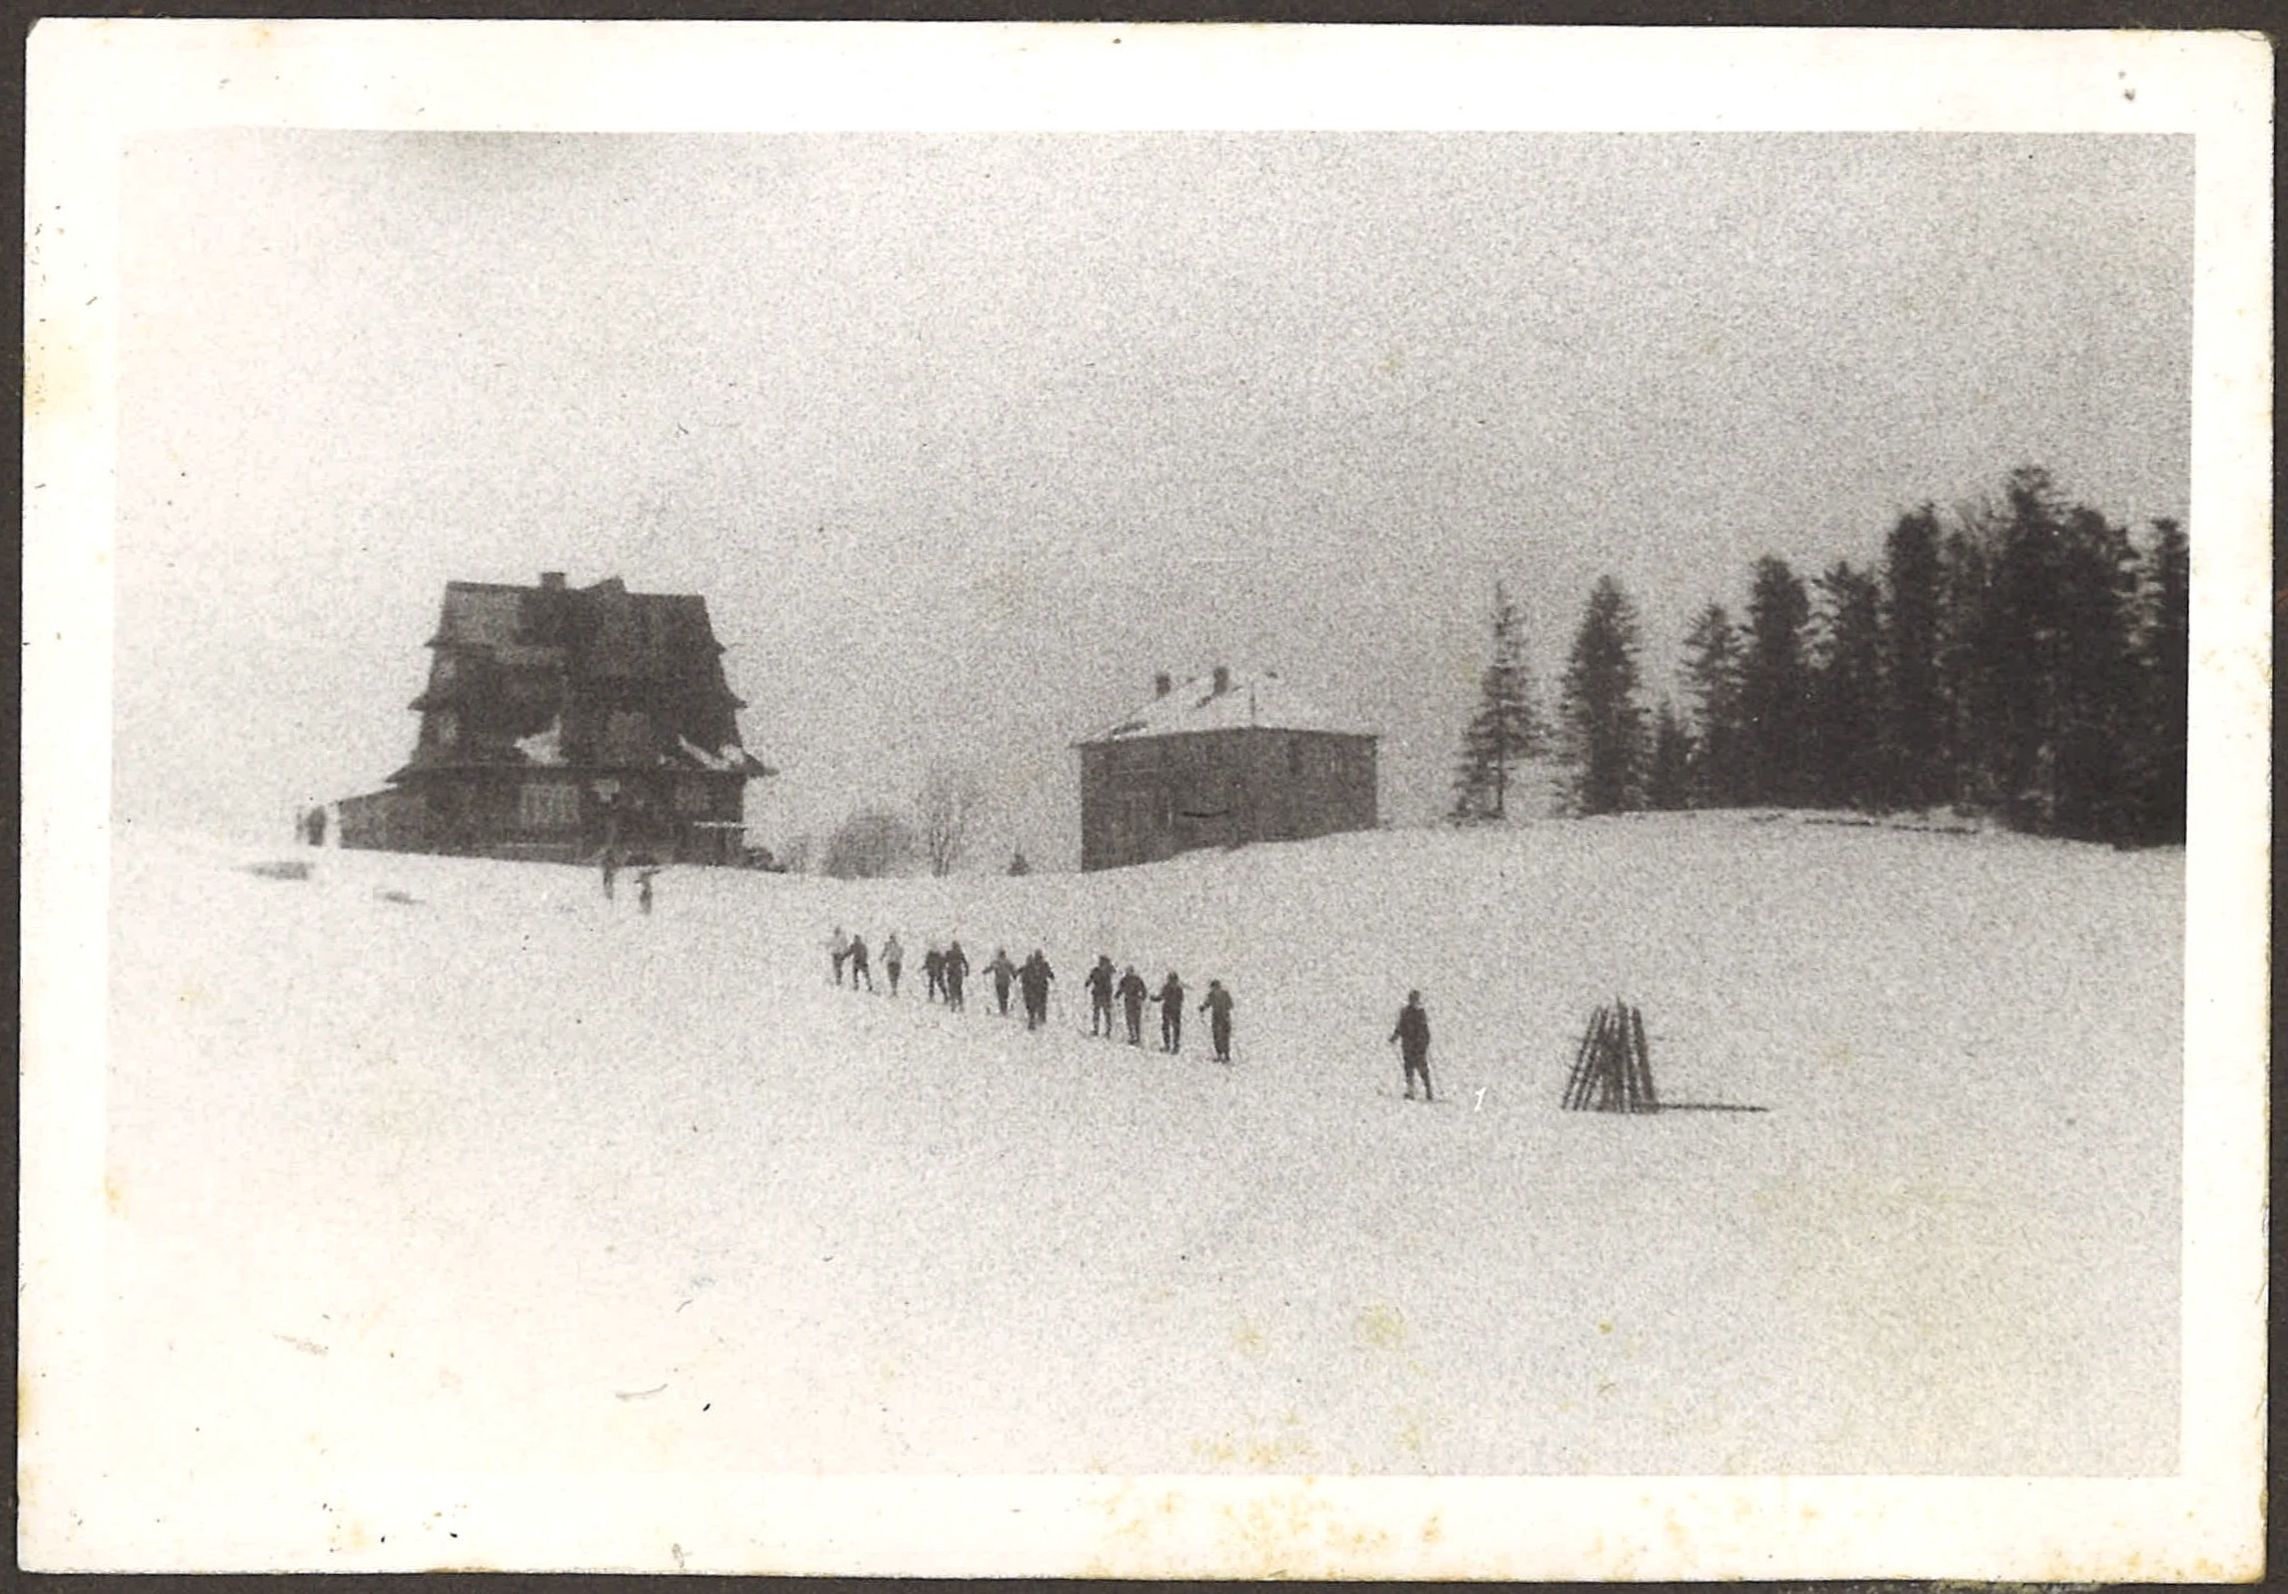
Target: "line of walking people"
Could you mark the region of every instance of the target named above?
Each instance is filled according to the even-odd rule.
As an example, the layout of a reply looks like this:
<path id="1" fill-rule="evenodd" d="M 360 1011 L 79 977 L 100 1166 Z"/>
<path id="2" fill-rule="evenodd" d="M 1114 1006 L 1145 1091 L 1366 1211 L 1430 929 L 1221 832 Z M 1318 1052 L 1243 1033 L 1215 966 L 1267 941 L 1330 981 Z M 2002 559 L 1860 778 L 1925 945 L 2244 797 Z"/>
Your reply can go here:
<path id="1" fill-rule="evenodd" d="M 1161 1051 L 1180 1055 L 1187 993 L 1179 974 L 1171 970 L 1156 994 L 1131 965 L 1117 975 L 1110 956 L 1101 954 L 1085 980 L 1091 999 L 1091 1035 L 1115 1039 L 1113 1008 L 1119 1001 L 1130 1046 L 1142 1046 L 1143 1007 L 1148 1000 L 1160 1007 Z M 1038 947 L 1021 963 L 1013 963 L 1003 947 L 982 971 L 991 982 L 1000 1015 L 1007 1016 L 1012 985 L 1020 993 L 1028 1031 L 1047 1024 L 1050 988 L 1057 976 Z M 924 951 L 925 1000 L 943 1001 L 950 1011 L 965 1011 L 965 986 L 971 965 L 957 937 L 942 950 L 933 943 Z M 851 935 L 838 925 L 827 943 L 834 983 L 873 992 L 872 957 L 863 935 Z M 1212 979 L 1198 1011 L 1208 1014 L 1216 1061 L 1230 1065 L 1234 1001 L 1220 980 Z M 879 949 L 890 996 L 898 993 L 905 953 L 897 931 L 891 930 Z"/>

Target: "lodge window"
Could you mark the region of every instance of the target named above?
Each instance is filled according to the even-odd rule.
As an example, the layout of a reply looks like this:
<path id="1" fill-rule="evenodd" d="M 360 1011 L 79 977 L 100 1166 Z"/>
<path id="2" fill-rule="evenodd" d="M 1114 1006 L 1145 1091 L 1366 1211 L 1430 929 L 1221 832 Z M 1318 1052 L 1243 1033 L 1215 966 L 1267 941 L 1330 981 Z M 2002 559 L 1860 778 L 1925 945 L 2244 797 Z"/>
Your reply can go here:
<path id="1" fill-rule="evenodd" d="M 697 779 L 685 779 L 677 783 L 674 794 L 674 803 L 677 813 L 689 816 L 701 816 L 707 814 L 711 809 L 710 793 L 707 783 Z"/>
<path id="2" fill-rule="evenodd" d="M 518 821 L 521 828 L 536 830 L 568 829 L 576 826 L 578 818 L 577 798 L 574 788 L 566 782 L 533 782 L 519 787 Z"/>

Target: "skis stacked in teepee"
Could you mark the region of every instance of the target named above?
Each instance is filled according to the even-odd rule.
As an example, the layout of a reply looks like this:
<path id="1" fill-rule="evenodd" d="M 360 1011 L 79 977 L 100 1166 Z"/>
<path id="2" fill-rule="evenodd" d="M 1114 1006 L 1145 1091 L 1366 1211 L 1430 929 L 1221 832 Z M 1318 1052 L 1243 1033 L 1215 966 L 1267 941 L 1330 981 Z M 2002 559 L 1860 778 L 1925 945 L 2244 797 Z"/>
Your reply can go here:
<path id="1" fill-rule="evenodd" d="M 1640 1010 L 1617 1000 L 1611 1007 L 1598 1007 L 1579 1046 L 1562 1104 L 1565 1109 L 1616 1112 L 1656 1112 L 1660 1106 L 1649 1066 L 1649 1054 Z"/>

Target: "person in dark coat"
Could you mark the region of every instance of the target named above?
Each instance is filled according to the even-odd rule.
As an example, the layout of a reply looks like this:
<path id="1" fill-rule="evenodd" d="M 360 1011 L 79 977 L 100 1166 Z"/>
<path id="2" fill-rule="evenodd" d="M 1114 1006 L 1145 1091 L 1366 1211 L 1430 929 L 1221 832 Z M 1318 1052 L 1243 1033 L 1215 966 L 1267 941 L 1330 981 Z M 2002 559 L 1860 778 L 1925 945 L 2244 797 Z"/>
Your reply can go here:
<path id="1" fill-rule="evenodd" d="M 869 952 L 861 933 L 852 937 L 848 951 L 848 958 L 850 965 L 850 986 L 854 992 L 862 979 L 867 990 L 870 994 L 875 989 L 870 970 Z"/>
<path id="2" fill-rule="evenodd" d="M 1111 1038 L 1113 1034 L 1112 996 L 1116 978 L 1114 967 L 1108 955 L 1101 955 L 1088 974 L 1086 983 L 1091 999 L 1091 1034 Z"/>
<path id="3" fill-rule="evenodd" d="M 893 997 L 897 995 L 903 960 L 903 948 L 894 928 L 885 940 L 882 949 L 882 959 L 889 983 L 889 992 Z"/>
<path id="4" fill-rule="evenodd" d="M 943 977 L 947 1004 L 953 1011 L 962 1011 L 965 1005 L 963 987 L 970 965 L 959 942 L 956 938 L 949 946 L 944 958 Z"/>
<path id="5" fill-rule="evenodd" d="M 1171 970 L 1155 1000 L 1161 1005 L 1162 1050 L 1172 1055 L 1180 1052 L 1185 995 L 1184 988 L 1176 972 Z"/>
<path id="6" fill-rule="evenodd" d="M 1209 990 L 1199 1010 L 1210 1014 L 1211 1032 L 1216 1060 L 1227 1065 L 1231 1062 L 1230 1049 L 1232 1018 L 1232 999 L 1219 980 L 1211 979 Z"/>
<path id="7" fill-rule="evenodd" d="M 647 916 L 651 914 L 653 907 L 653 882 L 658 870 L 654 867 L 647 867 L 638 871 L 637 878 L 637 902 L 640 913 Z"/>
<path id="8" fill-rule="evenodd" d="M 1424 1101 L 1433 1100 L 1428 1062 L 1430 1031 L 1420 992 L 1410 991 L 1405 1005 L 1400 1011 L 1390 1041 L 1401 1045 L 1406 1098 L 1414 1099 L 1414 1079 L 1418 1073 L 1421 1077 Z"/>
<path id="9" fill-rule="evenodd" d="M 620 862 L 616 847 L 607 844 L 601 854 L 601 876 L 603 896 L 609 901 L 615 897 L 615 884 Z"/>
<path id="10" fill-rule="evenodd" d="M 1128 1043 L 1133 1046 L 1141 1046 L 1142 1009 L 1149 989 L 1131 964 L 1125 971 L 1116 988 L 1124 1008 Z"/>
<path id="11" fill-rule="evenodd" d="M 1055 976 L 1042 951 L 1038 947 L 1030 954 L 1019 975 L 1025 1000 L 1027 1026 L 1029 1030 L 1041 1028 L 1047 1021 L 1049 987 Z"/>
<path id="12" fill-rule="evenodd" d="M 1000 1015 L 1006 1017 L 1012 981 L 1018 977 L 1018 968 L 1009 959 L 1005 948 L 997 948 L 994 959 L 986 967 L 986 971 L 991 977 Z"/>
<path id="13" fill-rule="evenodd" d="M 924 960 L 924 970 L 927 983 L 926 998 L 932 1000 L 938 999 L 944 993 L 944 952 L 933 944 L 927 950 Z"/>
<path id="14" fill-rule="evenodd" d="M 845 963 L 848 957 L 849 939 L 842 927 L 837 926 L 828 944 L 832 965 L 834 983 L 839 987 L 843 983 Z"/>

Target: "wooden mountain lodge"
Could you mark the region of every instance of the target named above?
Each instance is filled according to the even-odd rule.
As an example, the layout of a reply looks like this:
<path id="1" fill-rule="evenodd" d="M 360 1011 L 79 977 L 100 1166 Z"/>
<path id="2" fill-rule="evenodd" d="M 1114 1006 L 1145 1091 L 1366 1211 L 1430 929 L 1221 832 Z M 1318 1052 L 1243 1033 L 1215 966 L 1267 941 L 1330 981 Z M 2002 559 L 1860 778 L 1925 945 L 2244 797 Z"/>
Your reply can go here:
<path id="1" fill-rule="evenodd" d="M 579 589 L 551 571 L 535 587 L 454 581 L 446 586 L 426 688 L 409 706 L 422 716 L 413 755 L 382 790 L 339 804 L 342 846 L 565 861 L 596 859 L 610 846 L 626 858 L 695 863 L 744 863 L 744 796 L 747 782 L 774 773 L 742 746 L 736 717 L 743 704 L 729 689 L 705 602 L 700 596 L 631 593 L 616 577 Z"/>
<path id="2" fill-rule="evenodd" d="M 1345 725 L 1303 701 L 1275 671 L 1240 677 L 1219 665 L 1211 674 L 1178 684 L 1160 674 L 1153 698 L 1107 729 L 1076 744 L 1081 757 L 1081 868 L 1093 870 L 1164 859 L 1186 850 L 1372 829 L 1377 825 L 1377 736 Z"/>

